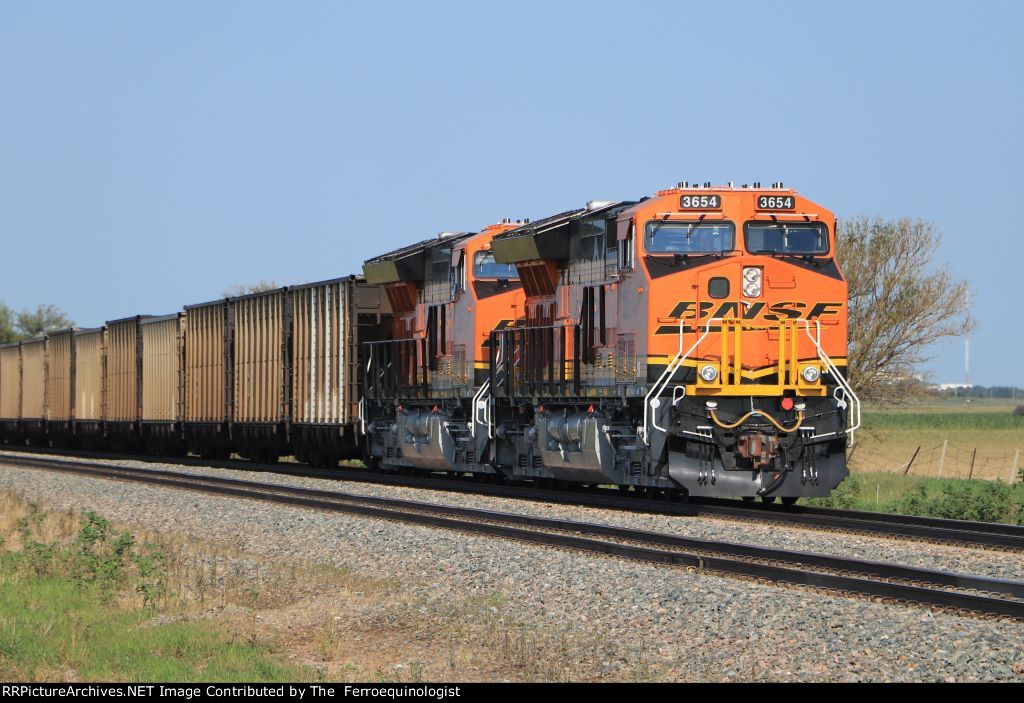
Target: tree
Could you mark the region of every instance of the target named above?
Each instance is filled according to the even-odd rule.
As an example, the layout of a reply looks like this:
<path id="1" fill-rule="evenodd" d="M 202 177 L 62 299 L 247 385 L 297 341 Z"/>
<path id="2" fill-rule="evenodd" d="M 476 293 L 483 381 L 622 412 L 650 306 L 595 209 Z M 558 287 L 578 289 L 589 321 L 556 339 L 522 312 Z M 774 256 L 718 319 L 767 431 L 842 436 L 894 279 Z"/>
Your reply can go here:
<path id="1" fill-rule="evenodd" d="M 40 336 L 48 332 L 71 327 L 75 323 L 58 307 L 51 304 L 39 304 L 35 311 L 25 310 L 16 313 L 16 330 L 22 339 L 28 339 Z"/>
<path id="2" fill-rule="evenodd" d="M 9 306 L 0 301 L 0 344 L 8 343 L 16 341 L 20 338 L 15 328 L 14 319 L 14 313 Z"/>
<path id="3" fill-rule="evenodd" d="M 222 297 L 237 297 L 259 292 L 263 292 L 276 289 L 280 287 L 275 281 L 265 281 L 261 280 L 254 283 L 246 284 L 234 284 L 222 292 Z"/>
<path id="4" fill-rule="evenodd" d="M 863 399 L 899 401 L 920 384 L 922 364 L 931 358 L 930 351 L 934 342 L 967 333 L 973 326 L 969 313 L 969 287 L 967 282 L 956 278 L 947 266 L 934 267 L 933 260 L 942 237 L 933 223 L 905 218 L 888 220 L 861 216 L 839 223 L 836 256 L 849 284 L 849 369 L 851 383 Z"/>

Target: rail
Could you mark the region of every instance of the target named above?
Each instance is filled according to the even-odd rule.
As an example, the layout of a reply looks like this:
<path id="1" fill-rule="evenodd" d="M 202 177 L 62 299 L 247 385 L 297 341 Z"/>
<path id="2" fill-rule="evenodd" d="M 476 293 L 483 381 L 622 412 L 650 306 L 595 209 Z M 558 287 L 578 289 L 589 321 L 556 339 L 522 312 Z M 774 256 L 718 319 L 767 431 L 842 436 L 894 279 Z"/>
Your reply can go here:
<path id="1" fill-rule="evenodd" d="M 363 343 L 364 354 L 367 360 L 364 393 L 364 397 L 377 401 L 407 398 L 426 398 L 430 396 L 429 375 L 429 362 L 426 339 L 398 339 Z"/>
<path id="2" fill-rule="evenodd" d="M 922 540 L 932 543 L 1002 550 L 1024 554 L 1024 526 L 806 506 L 746 503 L 728 499 L 700 498 L 682 502 L 646 498 L 636 494 L 622 494 L 617 489 L 593 488 L 565 491 L 514 483 L 499 485 L 477 481 L 455 480 L 436 475 L 414 477 L 347 469 L 314 469 L 296 464 L 263 464 L 237 459 L 214 460 L 191 457 L 155 457 L 151 455 L 45 448 L 17 447 L 17 452 L 46 457 L 45 461 L 57 457 L 71 457 L 96 461 L 117 461 L 127 459 L 152 463 L 273 473 L 304 477 L 486 495 L 520 500 L 541 501 L 570 505 L 653 514 L 684 516 L 712 516 L 737 520 L 763 522 L 815 530 L 871 535 L 887 538 Z M 10 452 L 0 450 L 0 464 L 16 464 L 29 459 Z"/>
<path id="3" fill-rule="evenodd" d="M 704 332 L 687 351 L 683 352 L 683 340 L 685 320 L 680 319 L 679 326 L 679 347 L 676 355 L 659 377 L 645 397 L 644 403 L 643 426 L 638 430 L 646 445 L 650 446 L 650 431 L 652 427 L 662 432 L 666 432 L 665 428 L 659 427 L 654 420 L 652 410 L 657 410 L 660 406 L 660 397 L 678 369 L 708 335 L 711 330 L 711 323 L 717 321 L 721 322 L 721 318 L 709 319 Z"/>
<path id="4" fill-rule="evenodd" d="M 530 396 L 580 396 L 582 387 L 581 366 L 584 362 L 581 325 L 563 325 L 509 328 L 491 331 L 490 342 L 495 361 L 490 365 L 489 389 L 492 395 L 503 398 Z"/>
<path id="5" fill-rule="evenodd" d="M 847 595 L 890 598 L 963 613 L 1024 619 L 1024 582 L 845 557 L 694 538 L 603 524 L 582 522 L 375 496 L 360 495 L 204 475 L 54 460 L 22 459 L 10 463 L 32 468 L 77 473 L 98 478 L 124 480 L 212 494 L 423 525 L 605 555 L 629 560 L 687 567 L 733 577 L 763 579 L 783 585 L 824 588 Z"/>
<path id="6" fill-rule="evenodd" d="M 837 383 L 837 387 L 834 396 L 840 407 L 846 407 L 848 398 L 850 402 L 850 411 L 847 415 L 848 422 L 847 433 L 849 446 L 853 447 L 855 443 L 854 433 L 861 425 L 861 403 L 848 382 L 831 359 L 824 351 L 820 342 L 821 330 L 819 321 L 815 320 L 816 335 L 811 336 L 810 321 L 804 320 L 805 332 L 816 348 L 819 359 L 826 367 Z"/>

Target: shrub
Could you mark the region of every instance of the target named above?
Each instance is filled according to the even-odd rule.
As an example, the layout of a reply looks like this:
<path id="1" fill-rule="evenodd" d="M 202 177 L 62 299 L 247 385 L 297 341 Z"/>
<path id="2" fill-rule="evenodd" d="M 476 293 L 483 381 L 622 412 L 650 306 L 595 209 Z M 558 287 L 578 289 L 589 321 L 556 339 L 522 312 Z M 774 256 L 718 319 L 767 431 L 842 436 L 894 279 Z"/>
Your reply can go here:
<path id="1" fill-rule="evenodd" d="M 823 507 L 845 509 L 851 509 L 856 506 L 862 487 L 862 481 L 860 477 L 853 475 L 849 476 L 833 490 L 829 496 L 819 499 L 815 499 L 813 504 L 819 505 Z"/>
<path id="2" fill-rule="evenodd" d="M 82 518 L 79 532 L 76 538 L 76 576 L 83 581 L 95 581 L 104 586 L 110 586 L 121 580 L 126 562 L 130 559 L 135 540 L 127 531 L 114 535 L 108 520 L 92 512 L 86 512 Z"/>
<path id="3" fill-rule="evenodd" d="M 975 521 L 1019 523 L 1024 518 L 1020 497 L 1015 494 L 1012 486 L 996 481 L 973 484 L 969 482 L 948 482 L 943 485 L 939 495 L 929 495 L 927 488 L 922 485 L 918 490 L 907 495 L 901 500 L 897 512 L 943 518 Z"/>
<path id="4" fill-rule="evenodd" d="M 1016 416 L 1024 416 L 1024 405 L 1018 405 L 1015 409 L 1013 414 Z"/>

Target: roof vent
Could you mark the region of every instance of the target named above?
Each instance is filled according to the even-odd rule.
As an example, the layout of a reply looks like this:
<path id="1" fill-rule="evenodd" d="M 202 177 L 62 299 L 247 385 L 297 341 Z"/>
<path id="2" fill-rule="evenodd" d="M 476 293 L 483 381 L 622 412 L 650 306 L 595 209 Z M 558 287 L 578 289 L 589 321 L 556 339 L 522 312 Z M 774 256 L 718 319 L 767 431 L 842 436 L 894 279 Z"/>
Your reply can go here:
<path id="1" fill-rule="evenodd" d="M 615 201 L 592 200 L 586 203 L 586 211 L 592 211 L 606 207 L 612 205 Z"/>
<path id="2" fill-rule="evenodd" d="M 458 232 L 450 231 L 443 231 L 438 234 L 438 239 L 446 239 L 455 236 L 459 234 Z"/>

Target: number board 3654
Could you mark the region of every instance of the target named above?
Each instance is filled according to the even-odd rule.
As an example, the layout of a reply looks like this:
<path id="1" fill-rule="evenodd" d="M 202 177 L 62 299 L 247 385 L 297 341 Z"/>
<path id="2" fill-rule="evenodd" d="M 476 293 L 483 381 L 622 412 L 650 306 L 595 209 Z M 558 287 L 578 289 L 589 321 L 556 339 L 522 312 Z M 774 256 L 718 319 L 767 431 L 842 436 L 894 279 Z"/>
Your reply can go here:
<path id="1" fill-rule="evenodd" d="M 790 211 L 795 209 L 795 198 L 791 195 L 762 195 L 757 196 L 757 210 L 782 211 Z"/>
<path id="2" fill-rule="evenodd" d="M 705 210 L 709 209 L 716 210 L 721 208 L 721 195 L 715 194 L 687 194 L 680 197 L 680 208 L 686 210 Z"/>

